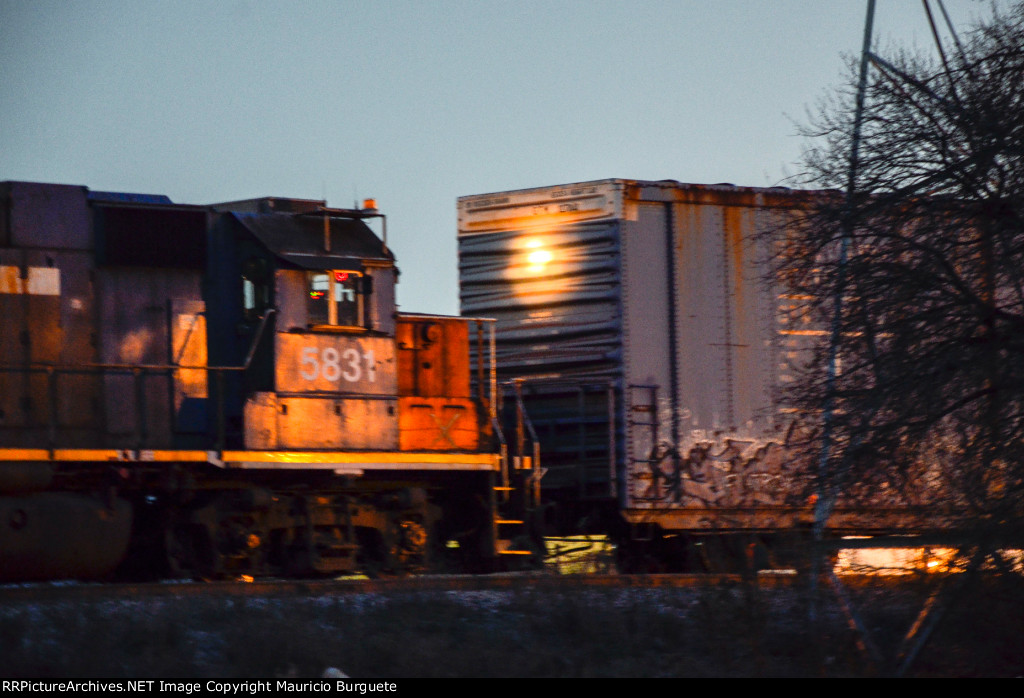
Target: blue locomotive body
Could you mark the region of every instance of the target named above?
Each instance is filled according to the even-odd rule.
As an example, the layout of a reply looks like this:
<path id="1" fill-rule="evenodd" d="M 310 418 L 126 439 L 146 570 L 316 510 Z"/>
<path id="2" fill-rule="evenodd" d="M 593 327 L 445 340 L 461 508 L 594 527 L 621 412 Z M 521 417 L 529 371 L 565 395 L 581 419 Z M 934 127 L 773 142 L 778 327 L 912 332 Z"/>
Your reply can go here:
<path id="1" fill-rule="evenodd" d="M 423 569 L 451 563 L 484 568 L 504 554 L 520 554 L 498 522 L 516 520 L 501 511 L 510 470 L 496 422 L 493 378 L 470 391 L 469 371 L 494 377 L 486 351 L 477 352 L 480 366 L 470 365 L 469 346 L 473 328 L 486 344 L 486 321 L 396 313 L 394 256 L 368 223 L 384 218 L 375 208 L 331 209 L 323 201 L 271 198 L 201 206 L 174 204 L 167 197 L 96 192 L 77 186 L 0 182 L 0 535 L 0 580 L 106 576 L 117 570 L 152 576 L 288 575 Z"/>

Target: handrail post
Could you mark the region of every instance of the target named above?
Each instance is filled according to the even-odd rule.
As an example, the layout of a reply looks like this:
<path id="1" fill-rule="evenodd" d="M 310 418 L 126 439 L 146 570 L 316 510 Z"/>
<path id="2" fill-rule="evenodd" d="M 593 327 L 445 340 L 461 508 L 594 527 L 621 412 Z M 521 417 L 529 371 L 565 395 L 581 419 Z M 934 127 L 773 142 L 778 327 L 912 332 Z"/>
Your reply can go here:
<path id="1" fill-rule="evenodd" d="M 137 417 L 135 421 L 136 440 L 136 448 L 141 450 L 143 447 L 148 435 L 146 419 L 147 415 L 145 396 L 144 371 L 141 367 L 134 367 L 132 373 L 135 393 Z"/>
<path id="2" fill-rule="evenodd" d="M 48 444 L 51 451 L 56 447 L 57 431 L 57 409 L 58 407 L 56 379 L 56 372 L 54 366 L 48 366 L 46 370 L 48 398 Z"/>
<path id="3" fill-rule="evenodd" d="M 225 390 L 224 371 L 220 370 L 216 370 L 217 381 L 217 427 L 216 448 L 219 458 L 225 447 L 225 398 L 224 394 Z"/>
<path id="4" fill-rule="evenodd" d="M 490 385 L 491 401 L 490 410 L 492 419 L 497 419 L 497 411 L 498 407 L 497 400 L 497 378 L 496 355 L 496 322 L 490 322 Z"/>
<path id="5" fill-rule="evenodd" d="M 479 319 L 475 319 L 477 334 L 476 369 L 477 369 L 477 389 L 479 402 L 483 404 L 485 400 L 484 371 L 484 358 L 483 354 L 484 344 L 483 321 Z"/>

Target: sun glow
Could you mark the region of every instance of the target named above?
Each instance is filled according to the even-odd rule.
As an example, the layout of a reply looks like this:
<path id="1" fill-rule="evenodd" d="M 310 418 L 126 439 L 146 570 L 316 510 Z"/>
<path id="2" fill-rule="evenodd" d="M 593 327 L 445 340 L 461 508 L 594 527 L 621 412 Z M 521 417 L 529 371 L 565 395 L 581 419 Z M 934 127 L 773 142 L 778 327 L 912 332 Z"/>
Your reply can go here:
<path id="1" fill-rule="evenodd" d="M 526 258 L 529 264 L 528 271 L 532 273 L 538 273 L 542 272 L 547 264 L 553 260 L 553 255 L 548 249 L 543 249 L 542 244 L 539 240 L 534 239 L 526 242 L 526 247 L 529 251 Z"/>
<path id="2" fill-rule="evenodd" d="M 545 250 L 538 250 L 529 254 L 528 261 L 533 265 L 543 265 L 551 261 L 553 257 L 552 252 Z"/>

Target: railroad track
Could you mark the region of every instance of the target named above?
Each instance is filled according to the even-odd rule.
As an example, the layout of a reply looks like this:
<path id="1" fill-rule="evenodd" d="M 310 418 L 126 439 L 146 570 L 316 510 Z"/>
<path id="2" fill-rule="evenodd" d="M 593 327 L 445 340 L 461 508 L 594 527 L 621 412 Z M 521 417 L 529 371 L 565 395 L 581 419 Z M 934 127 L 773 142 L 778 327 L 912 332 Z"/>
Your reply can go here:
<path id="1" fill-rule="evenodd" d="M 137 598 L 168 596 L 243 597 L 312 597 L 345 594 L 386 593 L 416 591 L 559 590 L 587 588 L 681 588 L 741 584 L 744 578 L 735 574 L 669 574 L 623 575 L 617 574 L 561 575 L 516 573 L 495 575 L 431 575 L 376 579 L 284 580 L 177 581 L 148 583 L 51 583 L 0 585 L 0 602 Z M 796 575 L 761 573 L 755 581 L 760 586 L 791 586 L 800 582 Z"/>

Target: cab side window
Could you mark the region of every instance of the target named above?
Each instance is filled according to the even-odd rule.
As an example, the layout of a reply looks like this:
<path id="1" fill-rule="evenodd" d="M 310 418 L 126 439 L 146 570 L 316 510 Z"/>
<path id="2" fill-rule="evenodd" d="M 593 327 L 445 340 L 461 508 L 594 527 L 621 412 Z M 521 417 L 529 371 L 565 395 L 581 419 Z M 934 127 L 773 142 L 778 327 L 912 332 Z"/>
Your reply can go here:
<path id="1" fill-rule="evenodd" d="M 363 291 L 366 279 L 361 272 L 347 270 L 312 271 L 307 274 L 308 300 L 308 322 L 311 327 L 328 327 L 361 329 L 365 328 L 365 299 Z"/>
<path id="2" fill-rule="evenodd" d="M 246 322 L 254 322 L 264 315 L 267 309 L 271 307 L 271 275 L 267 265 L 264 260 L 250 258 L 243 264 L 242 275 L 243 314 Z"/>

